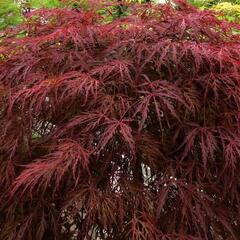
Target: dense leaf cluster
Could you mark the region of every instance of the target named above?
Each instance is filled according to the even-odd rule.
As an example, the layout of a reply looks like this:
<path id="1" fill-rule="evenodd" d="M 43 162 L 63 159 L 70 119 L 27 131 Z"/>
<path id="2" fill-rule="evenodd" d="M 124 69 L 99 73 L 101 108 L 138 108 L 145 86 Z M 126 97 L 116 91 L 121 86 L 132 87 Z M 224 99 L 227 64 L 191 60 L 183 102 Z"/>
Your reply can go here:
<path id="1" fill-rule="evenodd" d="M 105 24 L 96 5 L 88 11 L 60 9 L 36 11 L 29 17 L 29 21 L 13 30 L 1 44 L 0 81 L 0 234 L 0 240 L 81 239 L 147 240 L 240 239 L 240 233 L 240 87 L 240 37 L 231 31 L 239 26 L 218 20 L 210 11 L 200 11 L 183 3 L 177 2 L 177 9 L 171 5 L 129 5 L 132 14 Z M 19 38 L 19 32 L 26 30 L 26 37 Z"/>

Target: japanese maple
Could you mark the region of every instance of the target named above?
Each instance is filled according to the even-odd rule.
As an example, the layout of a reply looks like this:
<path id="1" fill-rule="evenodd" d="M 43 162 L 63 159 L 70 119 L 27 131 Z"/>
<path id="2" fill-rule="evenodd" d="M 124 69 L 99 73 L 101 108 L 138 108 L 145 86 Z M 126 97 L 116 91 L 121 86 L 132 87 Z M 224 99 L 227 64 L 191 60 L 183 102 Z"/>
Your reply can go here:
<path id="1" fill-rule="evenodd" d="M 1 42 L 0 83 L 0 198 L 0 240 L 7 240 L 95 239 L 130 240 L 191 240 L 196 239 L 213 240 L 240 239 L 240 36 L 232 33 L 240 26 L 220 20 L 210 11 L 201 11 L 182 2 L 177 2 L 173 5 L 128 5 L 130 15 L 105 23 L 107 9 L 103 16 L 97 4 L 86 10 L 56 9 L 35 11 L 28 16 L 28 21 L 6 33 L 7 37 Z"/>

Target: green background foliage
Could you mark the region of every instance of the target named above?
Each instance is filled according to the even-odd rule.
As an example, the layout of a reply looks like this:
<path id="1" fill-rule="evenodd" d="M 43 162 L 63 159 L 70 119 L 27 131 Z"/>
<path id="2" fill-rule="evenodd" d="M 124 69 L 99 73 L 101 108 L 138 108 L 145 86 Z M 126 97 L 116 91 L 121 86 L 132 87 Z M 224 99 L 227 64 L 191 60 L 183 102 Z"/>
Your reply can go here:
<path id="1" fill-rule="evenodd" d="M 0 0 L 0 30 L 5 28 L 9 26 L 13 26 L 20 23 L 22 20 L 22 15 L 20 6 L 14 1 L 12 0 Z"/>
<path id="2" fill-rule="evenodd" d="M 20 23 L 24 20 L 23 12 L 24 8 L 28 7 L 32 9 L 47 8 L 52 8 L 63 7 L 71 5 L 71 7 L 76 8 L 82 7 L 84 8 L 88 5 L 86 0 L 26 0 L 20 4 L 20 1 L 8 0 L 0 0 L 0 30 L 4 29 L 8 27 L 12 27 Z M 240 21 L 240 0 L 231 0 L 227 1 L 221 0 L 188 0 L 189 3 L 201 9 L 211 9 L 221 14 L 220 18 L 239 23 Z M 125 16 L 129 14 L 126 6 L 118 7 L 120 6 L 116 6 L 111 9 L 113 15 L 108 18 L 105 18 L 107 22 L 109 22 L 118 17 Z M 126 0 L 127 2 L 131 2 L 146 3 L 146 0 Z M 104 10 L 100 14 L 106 15 L 106 11 L 105 13 Z M 151 2 L 157 2 L 156 0 L 152 0 Z"/>
<path id="3" fill-rule="evenodd" d="M 24 9 L 28 7 L 32 9 L 47 8 L 54 8 L 63 6 L 63 4 L 58 0 L 29 0 L 25 1 L 9 0 L 0 0 L 0 29 L 4 29 L 7 27 L 12 27 L 22 22 L 24 18 L 23 14 L 24 10 Z"/>
<path id="4" fill-rule="evenodd" d="M 201 9 L 208 9 L 213 10 L 220 14 L 219 18 L 221 19 L 225 19 L 232 22 L 240 23 L 240 0 L 230 0 L 226 1 L 222 0 L 188 0 L 189 3 Z"/>
<path id="5" fill-rule="evenodd" d="M 31 7 L 36 8 L 51 8 L 60 7 L 61 5 L 61 3 L 57 0 L 30 0 L 29 2 Z"/>
<path id="6" fill-rule="evenodd" d="M 213 7 L 212 9 L 222 14 L 222 18 L 228 19 L 227 20 L 235 22 L 240 23 L 240 4 L 236 4 L 229 2 L 223 2 L 218 4 L 214 6 Z"/>

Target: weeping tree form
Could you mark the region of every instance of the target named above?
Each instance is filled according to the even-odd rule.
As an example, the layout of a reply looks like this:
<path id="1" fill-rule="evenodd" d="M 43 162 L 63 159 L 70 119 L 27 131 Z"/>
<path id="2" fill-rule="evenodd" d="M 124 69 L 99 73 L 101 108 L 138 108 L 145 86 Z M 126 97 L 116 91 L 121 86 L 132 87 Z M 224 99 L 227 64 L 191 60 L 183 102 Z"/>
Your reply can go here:
<path id="1" fill-rule="evenodd" d="M 92 11 L 58 9 L 36 11 L 29 16 L 29 20 L 12 31 L 1 44 L 0 81 L 0 125 L 0 240 L 16 239 L 29 240 L 73 239 L 156 240 L 202 239 L 207 240 L 240 239 L 240 173 L 240 36 L 232 34 L 233 29 L 240 26 L 219 20 L 209 11 L 200 11 L 183 3 L 178 2 L 178 11 L 170 5 L 130 5 L 131 15 L 105 24 L 95 4 Z M 18 37 L 24 29 L 27 33 L 25 37 Z"/>

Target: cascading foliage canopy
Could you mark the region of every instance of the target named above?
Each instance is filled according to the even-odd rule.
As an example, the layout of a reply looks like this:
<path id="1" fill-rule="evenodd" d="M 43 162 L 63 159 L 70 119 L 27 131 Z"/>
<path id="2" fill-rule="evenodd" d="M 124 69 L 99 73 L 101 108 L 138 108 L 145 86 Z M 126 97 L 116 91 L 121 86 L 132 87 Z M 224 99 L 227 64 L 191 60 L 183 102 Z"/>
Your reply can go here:
<path id="1" fill-rule="evenodd" d="M 112 12 L 98 9 L 108 6 L 94 5 L 83 10 L 59 9 L 33 11 L 22 25 L 5 32 L 5 38 L 0 44 L 0 197 L 0 240 L 67 240 L 71 239 L 92 240 L 234 240 L 240 239 L 240 39 L 240 35 L 234 34 L 240 26 L 217 19 L 212 11 L 201 11 L 182 2 L 175 2 L 175 5 L 148 5 L 128 4 L 129 15 L 106 23 L 105 18 Z"/>

